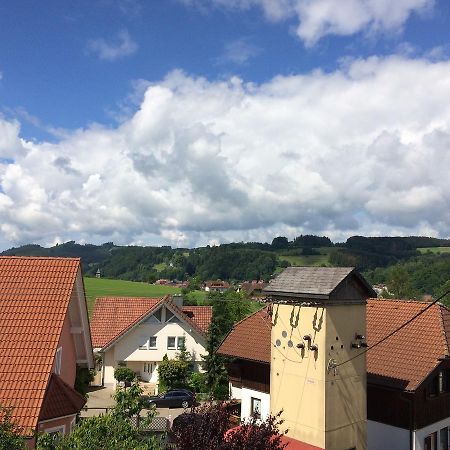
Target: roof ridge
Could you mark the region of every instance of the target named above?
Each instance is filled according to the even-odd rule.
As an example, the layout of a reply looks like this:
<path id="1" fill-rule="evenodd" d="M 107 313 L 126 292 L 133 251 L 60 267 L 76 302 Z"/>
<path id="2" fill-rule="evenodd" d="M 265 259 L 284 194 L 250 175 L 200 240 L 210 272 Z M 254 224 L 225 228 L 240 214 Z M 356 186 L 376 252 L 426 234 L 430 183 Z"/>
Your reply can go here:
<path id="1" fill-rule="evenodd" d="M 163 299 L 163 303 L 172 307 L 180 313 L 185 321 L 194 327 L 198 333 L 199 333 L 203 336 L 206 336 L 206 333 L 202 330 L 201 329 L 198 324 L 184 313 L 181 308 L 176 305 L 173 301 L 171 296 L 167 295 L 166 298 Z"/>
<path id="2" fill-rule="evenodd" d="M 164 300 L 167 296 L 163 297 L 157 297 L 153 299 L 160 299 L 158 302 L 136 319 L 119 333 L 102 346 L 102 350 L 109 346 L 114 342 L 125 334 L 141 321 L 148 315 L 154 311 Z M 128 297 L 123 297 L 126 298 Z"/>
<path id="3" fill-rule="evenodd" d="M 82 257 L 70 257 L 42 256 L 27 256 L 7 255 L 0 255 L 1 260 L 2 259 L 28 259 L 49 260 L 63 260 L 80 261 Z"/>
<path id="4" fill-rule="evenodd" d="M 374 298 L 369 298 L 366 300 L 371 301 L 389 301 L 401 303 L 425 304 L 429 305 L 432 301 L 423 300 L 409 299 L 389 298 L 377 297 L 372 297 Z M 440 303 L 441 302 L 437 302 L 434 304 L 445 306 Z"/>

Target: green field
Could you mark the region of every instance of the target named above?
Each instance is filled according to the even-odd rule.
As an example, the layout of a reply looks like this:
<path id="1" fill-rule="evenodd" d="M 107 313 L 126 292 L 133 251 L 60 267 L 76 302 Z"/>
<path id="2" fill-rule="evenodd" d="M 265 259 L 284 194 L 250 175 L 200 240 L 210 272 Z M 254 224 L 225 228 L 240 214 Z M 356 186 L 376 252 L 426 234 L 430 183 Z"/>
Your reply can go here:
<path id="1" fill-rule="evenodd" d="M 283 255 L 281 250 L 278 255 L 278 260 L 283 261 L 288 261 L 291 265 L 296 266 L 318 266 L 329 265 L 329 254 L 332 248 L 326 247 L 321 248 L 315 249 L 320 252 L 320 255 L 290 255 Z M 298 252 L 300 254 L 300 248 Z"/>
<path id="2" fill-rule="evenodd" d="M 418 251 L 423 254 L 431 252 L 432 253 L 438 254 L 439 253 L 450 253 L 450 247 L 428 247 L 424 248 L 417 248 Z"/>
<path id="3" fill-rule="evenodd" d="M 91 315 L 96 297 L 115 296 L 140 297 L 161 297 L 167 294 L 181 293 L 179 288 L 169 286 L 148 284 L 148 283 L 119 280 L 114 280 L 102 278 L 95 278 L 85 277 L 84 282 L 88 307 L 89 315 Z"/>

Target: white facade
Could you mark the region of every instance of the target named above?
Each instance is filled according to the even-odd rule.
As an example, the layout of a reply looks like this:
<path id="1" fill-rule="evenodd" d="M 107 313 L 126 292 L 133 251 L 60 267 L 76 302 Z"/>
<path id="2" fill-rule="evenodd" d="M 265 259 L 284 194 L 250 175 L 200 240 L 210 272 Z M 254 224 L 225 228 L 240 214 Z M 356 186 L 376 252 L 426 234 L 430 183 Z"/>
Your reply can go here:
<path id="1" fill-rule="evenodd" d="M 202 360 L 200 356 L 206 354 L 206 339 L 180 317 L 165 306 L 163 306 L 143 322 L 131 329 L 111 345 L 105 349 L 103 359 L 104 363 L 103 374 L 103 385 L 108 386 L 113 386 L 117 383 L 114 377 L 114 369 L 120 365 L 125 365 L 135 371 L 143 381 L 157 384 L 158 380 L 157 368 L 165 355 L 170 359 L 174 359 L 178 351 L 182 338 L 184 340 L 187 351 L 191 353 L 195 370 L 198 370 Z"/>
<path id="2" fill-rule="evenodd" d="M 441 440 L 442 434 L 447 434 L 447 446 L 444 448 L 447 450 L 449 440 L 448 436 L 450 424 L 450 417 L 423 428 L 415 431 L 414 436 L 413 450 L 425 450 L 425 438 L 435 433 L 435 437 L 432 437 L 436 439 L 436 448 L 440 449 L 445 447 L 441 445 Z"/>
<path id="3" fill-rule="evenodd" d="M 244 387 L 241 388 L 233 386 L 230 382 L 230 388 L 231 398 L 241 400 L 241 420 L 244 421 L 251 418 L 256 409 L 260 416 L 260 420 L 265 420 L 270 414 L 270 394 Z"/>
<path id="4" fill-rule="evenodd" d="M 397 450 L 410 450 L 410 431 L 405 429 L 369 420 L 367 422 L 367 430 L 368 450 L 394 449 Z"/>

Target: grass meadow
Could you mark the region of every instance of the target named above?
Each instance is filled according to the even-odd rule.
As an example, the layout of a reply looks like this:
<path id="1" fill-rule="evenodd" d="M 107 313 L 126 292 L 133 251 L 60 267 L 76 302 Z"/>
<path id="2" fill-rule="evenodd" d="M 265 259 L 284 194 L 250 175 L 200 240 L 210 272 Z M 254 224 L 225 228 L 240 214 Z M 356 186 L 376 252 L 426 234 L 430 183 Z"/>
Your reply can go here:
<path id="1" fill-rule="evenodd" d="M 181 293 L 181 289 L 172 286 L 156 285 L 140 282 L 136 282 L 121 280 L 116 280 L 101 278 L 100 279 L 96 278 L 85 277 L 84 282 L 89 315 L 91 316 L 96 297 L 116 296 L 137 297 L 159 297 L 169 294 Z"/>

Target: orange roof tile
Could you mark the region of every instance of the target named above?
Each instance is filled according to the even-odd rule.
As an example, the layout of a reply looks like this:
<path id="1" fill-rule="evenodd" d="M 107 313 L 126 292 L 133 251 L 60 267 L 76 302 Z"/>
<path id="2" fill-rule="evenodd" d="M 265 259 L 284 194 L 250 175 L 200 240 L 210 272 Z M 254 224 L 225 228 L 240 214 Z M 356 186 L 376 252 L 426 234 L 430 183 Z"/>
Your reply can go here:
<path id="1" fill-rule="evenodd" d="M 80 262 L 79 258 L 0 257 L 0 404 L 13 408 L 13 419 L 18 425 L 33 431 L 36 426 L 50 375 L 52 371 L 56 349 L 60 336 Z"/>
<path id="2" fill-rule="evenodd" d="M 93 348 L 103 348 L 123 334 L 131 327 L 138 322 L 157 306 L 162 302 L 163 298 L 104 297 L 96 298 L 96 300 L 91 321 L 91 332 Z"/>
<path id="3" fill-rule="evenodd" d="M 43 404 L 39 420 L 45 420 L 77 414 L 86 402 L 85 398 L 62 380 L 58 375 L 52 373 L 46 395 Z"/>
<path id="4" fill-rule="evenodd" d="M 170 296 L 160 298 L 108 297 L 97 298 L 91 322 L 91 333 L 94 348 L 104 348 L 123 335 L 142 320 L 154 310 L 163 303 L 174 310 L 188 323 L 202 335 L 206 334 L 212 315 L 212 308 L 209 306 L 190 306 L 179 308 L 172 302 Z"/>
<path id="5" fill-rule="evenodd" d="M 239 358 L 262 362 L 266 363 L 270 363 L 271 349 L 271 318 L 268 314 L 267 308 L 258 311 L 237 323 L 222 343 L 218 350 L 219 353 Z"/>
<path id="6" fill-rule="evenodd" d="M 192 320 L 198 327 L 203 333 L 207 333 L 212 317 L 212 306 L 184 306 L 180 309 L 184 314 L 186 316 L 192 319 Z"/>
<path id="7" fill-rule="evenodd" d="M 395 381 L 397 385 L 407 390 L 414 390 L 439 363 L 441 358 L 450 355 L 449 349 L 450 335 L 450 310 L 437 303 L 411 323 L 378 346 L 367 352 L 367 370 L 373 382 L 390 382 Z M 263 310 L 248 317 L 234 326 L 219 348 L 219 353 L 239 358 L 270 363 L 271 339 L 270 317 Z M 411 300 L 401 300 L 369 299 L 367 306 L 367 339 L 370 346 L 381 339 L 425 308 L 430 303 Z"/>
<path id="8" fill-rule="evenodd" d="M 437 365 L 440 359 L 449 355 L 447 340 L 449 336 L 449 323 L 448 318 L 450 313 L 443 305 L 435 304 L 415 320 L 378 346 L 370 350 L 367 354 L 367 366 L 368 372 L 375 377 L 401 381 L 405 390 L 414 390 Z M 372 345 L 406 322 L 427 306 L 430 302 L 378 299 L 369 299 L 367 306 L 367 334 L 368 344 Z"/>

